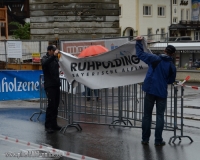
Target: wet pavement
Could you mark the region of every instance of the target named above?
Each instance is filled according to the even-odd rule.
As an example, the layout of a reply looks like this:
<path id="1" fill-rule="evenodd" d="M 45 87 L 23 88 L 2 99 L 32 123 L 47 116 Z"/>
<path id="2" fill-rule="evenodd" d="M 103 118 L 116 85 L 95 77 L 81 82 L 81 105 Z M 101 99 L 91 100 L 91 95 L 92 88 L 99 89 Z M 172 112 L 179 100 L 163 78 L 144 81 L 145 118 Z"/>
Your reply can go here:
<path id="1" fill-rule="evenodd" d="M 12 109 L 1 109 L 0 116 L 0 121 L 1 135 L 4 135 L 22 140 L 39 144 L 45 143 L 50 145 L 55 148 L 79 154 L 88 156 L 99 159 L 110 160 L 169 160 L 199 160 L 200 135 L 199 135 L 200 131 L 193 129 L 194 133 L 185 132 L 185 134 L 191 136 L 194 141 L 193 143 L 190 143 L 189 139 L 183 138 L 180 144 L 178 139 L 173 145 L 166 144 L 166 146 L 160 147 L 154 147 L 153 136 L 154 132 L 152 132 L 152 138 L 150 142 L 149 146 L 145 146 L 141 145 L 140 141 L 141 137 L 141 129 L 134 129 L 115 127 L 102 126 L 85 124 L 81 124 L 83 131 L 79 132 L 72 128 L 68 129 L 65 134 L 58 132 L 51 134 L 47 134 L 44 130 L 44 115 L 40 118 L 40 122 L 33 122 L 29 121 L 30 115 L 34 112 L 38 110 L 34 108 L 27 108 L 29 109 L 21 108 L 14 108 Z M 21 151 L 21 149 L 27 149 L 27 147 L 6 141 L 0 140 L 0 146 L 1 150 L 0 159 L 3 160 L 10 160 L 18 158 L 5 157 L 5 153 L 9 152 L 14 152 L 16 153 Z M 168 131 L 164 131 L 163 136 L 167 143 L 171 136 L 173 136 L 173 132 Z M 59 124 L 64 125 L 65 122 L 59 118 Z M 27 158 L 19 157 L 22 159 L 29 159 Z M 68 158 L 60 158 L 61 160 Z"/>
<path id="2" fill-rule="evenodd" d="M 0 102 L 0 135 L 11 137 L 23 141 L 42 145 L 47 144 L 57 149 L 91 157 L 104 160 L 200 160 L 200 155 L 199 151 L 200 145 L 200 125 L 199 121 L 200 113 L 199 114 L 200 104 L 199 91 L 189 89 L 185 89 L 184 114 L 185 119 L 184 120 L 185 127 L 184 128 L 184 135 L 190 136 L 194 141 L 192 144 L 188 138 L 182 138 L 182 140 L 177 139 L 174 144 L 168 144 L 169 140 L 173 135 L 172 131 L 163 131 L 163 137 L 167 144 L 162 147 L 154 147 L 154 130 L 152 130 L 152 134 L 150 142 L 148 146 L 141 145 L 141 128 L 111 127 L 102 125 L 80 124 L 83 130 L 78 132 L 75 128 L 68 128 L 65 133 L 57 132 L 48 135 L 44 130 L 44 120 L 45 114 L 42 114 L 39 122 L 35 120 L 31 122 L 29 119 L 33 113 L 39 111 L 39 103 L 37 100 L 29 101 L 4 101 Z M 19 153 L 23 150 L 27 150 L 29 147 L 21 144 L 0 139 L 0 160 L 13 160 L 18 158 L 6 157 L 5 154 L 9 152 L 15 153 Z M 59 118 L 58 121 L 60 125 L 65 126 L 67 121 Z M 38 158 L 19 157 L 19 159 L 40 159 Z M 70 158 L 61 157 L 60 160 L 69 160 Z M 199 86 L 198 84 L 191 84 Z"/>

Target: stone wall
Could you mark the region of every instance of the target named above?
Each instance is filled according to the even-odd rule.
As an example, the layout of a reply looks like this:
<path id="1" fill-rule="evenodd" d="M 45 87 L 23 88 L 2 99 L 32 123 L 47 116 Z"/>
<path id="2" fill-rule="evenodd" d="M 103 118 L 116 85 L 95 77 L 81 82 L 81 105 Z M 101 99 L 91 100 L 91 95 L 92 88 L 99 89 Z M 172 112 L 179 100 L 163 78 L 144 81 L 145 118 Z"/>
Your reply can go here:
<path id="1" fill-rule="evenodd" d="M 200 70 L 177 70 L 177 74 L 176 79 L 179 80 L 183 80 L 188 76 L 190 76 L 190 80 L 189 78 L 188 82 L 200 82 Z"/>
<path id="2" fill-rule="evenodd" d="M 41 40 L 70 39 L 86 39 L 115 37 L 119 37 L 121 32 L 119 26 L 119 0 L 59 0 L 29 0 L 30 10 L 31 34 L 31 40 Z"/>

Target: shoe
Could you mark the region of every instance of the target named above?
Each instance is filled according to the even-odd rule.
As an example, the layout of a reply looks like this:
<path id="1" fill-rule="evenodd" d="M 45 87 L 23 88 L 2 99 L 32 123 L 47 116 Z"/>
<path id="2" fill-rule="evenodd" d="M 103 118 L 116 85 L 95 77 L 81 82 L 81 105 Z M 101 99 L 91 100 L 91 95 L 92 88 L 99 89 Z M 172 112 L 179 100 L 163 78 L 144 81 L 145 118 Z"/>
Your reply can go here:
<path id="1" fill-rule="evenodd" d="M 54 133 L 54 129 L 50 128 L 46 128 L 45 126 L 45 131 L 50 134 L 53 133 Z"/>
<path id="2" fill-rule="evenodd" d="M 141 144 L 146 145 L 150 144 L 149 143 L 148 141 L 141 141 Z"/>
<path id="3" fill-rule="evenodd" d="M 166 144 L 165 141 L 161 141 L 163 142 L 157 142 L 153 145 L 158 146 L 164 146 Z"/>
<path id="4" fill-rule="evenodd" d="M 97 96 L 96 100 L 99 101 L 102 99 L 98 97 Z"/>
<path id="5" fill-rule="evenodd" d="M 61 127 L 57 125 L 58 126 L 53 126 L 52 129 L 56 131 L 58 131 L 62 129 L 62 127 Z"/>

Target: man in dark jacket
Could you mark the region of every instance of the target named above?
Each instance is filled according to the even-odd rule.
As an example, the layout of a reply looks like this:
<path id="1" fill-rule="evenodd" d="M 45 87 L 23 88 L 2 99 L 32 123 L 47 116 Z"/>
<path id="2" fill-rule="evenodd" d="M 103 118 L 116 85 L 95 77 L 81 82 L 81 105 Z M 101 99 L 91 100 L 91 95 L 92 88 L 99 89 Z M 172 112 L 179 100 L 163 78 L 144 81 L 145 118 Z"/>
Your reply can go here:
<path id="1" fill-rule="evenodd" d="M 172 62 L 172 57 L 176 50 L 174 46 L 170 45 L 169 45 L 165 48 L 164 52 L 165 53 L 158 56 L 153 54 L 147 53 L 144 52 L 142 42 L 143 37 L 137 37 L 136 40 L 136 54 L 138 58 L 145 62 L 149 66 L 143 85 L 143 89 L 146 93 L 144 101 L 144 114 L 142 122 L 142 144 L 148 145 L 149 141 L 149 140 L 151 133 L 152 112 L 153 110 L 154 104 L 156 101 L 156 118 L 155 139 L 155 145 L 158 146 L 165 145 L 165 141 L 163 141 L 162 135 L 164 124 L 164 114 L 166 106 L 167 100 L 167 90 L 168 84 L 172 84 L 175 80 L 176 76 L 176 69 L 173 63 Z"/>
<path id="2" fill-rule="evenodd" d="M 55 46 L 48 46 L 47 49 L 47 53 L 42 59 L 42 68 L 44 76 L 44 86 L 48 100 L 48 106 L 46 110 L 45 129 L 48 133 L 52 133 L 56 130 L 60 130 L 62 128 L 57 125 L 57 117 L 59 104 L 60 98 L 60 82 L 59 73 L 58 54 L 59 50 L 56 49 Z"/>

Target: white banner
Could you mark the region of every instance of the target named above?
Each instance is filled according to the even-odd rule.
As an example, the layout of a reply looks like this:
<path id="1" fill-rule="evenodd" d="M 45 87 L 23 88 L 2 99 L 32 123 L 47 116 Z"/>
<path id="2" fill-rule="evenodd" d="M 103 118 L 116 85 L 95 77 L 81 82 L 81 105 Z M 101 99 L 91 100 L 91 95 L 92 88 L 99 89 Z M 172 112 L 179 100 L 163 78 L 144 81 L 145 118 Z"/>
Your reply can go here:
<path id="1" fill-rule="evenodd" d="M 97 89 L 114 87 L 121 86 L 143 82 L 148 66 L 147 64 L 137 58 L 136 53 L 135 45 L 137 41 L 133 41 L 125 44 L 111 51 L 95 56 L 83 58 L 79 58 L 68 53 L 62 52 L 59 63 L 60 63 L 60 67 L 69 83 L 72 83 L 74 80 L 92 89 Z M 146 42 L 143 41 L 144 47 L 144 51 L 151 53 L 146 46 Z"/>

